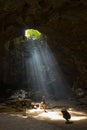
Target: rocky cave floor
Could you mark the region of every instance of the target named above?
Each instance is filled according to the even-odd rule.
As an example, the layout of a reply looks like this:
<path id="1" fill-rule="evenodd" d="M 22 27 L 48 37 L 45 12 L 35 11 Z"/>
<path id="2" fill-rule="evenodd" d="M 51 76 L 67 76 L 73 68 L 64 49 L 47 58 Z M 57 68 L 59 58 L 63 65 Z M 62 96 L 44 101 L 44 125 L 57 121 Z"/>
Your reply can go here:
<path id="1" fill-rule="evenodd" d="M 15 111 L 11 108 L 12 109 L 5 111 L 1 111 L 6 108 L 5 104 L 0 104 L 0 130 L 33 130 L 66 130 L 78 130 L 76 129 L 83 130 L 81 129 L 87 130 L 87 106 L 85 105 L 81 105 L 81 104 L 74 101 L 70 101 L 66 100 L 68 101 L 49 101 L 49 106 L 45 113 L 44 110 L 39 108 L 35 109 L 26 109 L 26 114 L 25 111 L 19 112 L 20 111 Z M 67 108 L 69 113 L 71 114 L 71 118 L 69 123 L 68 124 L 62 116 L 61 109 L 65 107 Z"/>

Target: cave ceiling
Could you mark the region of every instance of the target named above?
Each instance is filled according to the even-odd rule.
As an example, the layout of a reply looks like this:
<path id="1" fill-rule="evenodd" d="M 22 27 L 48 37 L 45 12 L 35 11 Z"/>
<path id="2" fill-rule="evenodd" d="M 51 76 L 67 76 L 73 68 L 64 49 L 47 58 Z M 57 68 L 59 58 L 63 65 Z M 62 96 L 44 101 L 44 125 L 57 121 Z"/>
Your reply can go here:
<path id="1" fill-rule="evenodd" d="M 85 37 L 86 34 L 85 33 L 87 22 L 87 1 L 85 0 L 0 0 L 0 21 L 1 35 L 1 39 L 3 40 L 7 40 L 22 34 L 24 33 L 24 29 L 29 28 L 35 28 L 37 29 L 48 36 L 53 37 L 65 37 L 68 35 L 72 36 L 72 32 L 74 36 L 76 33 Z"/>

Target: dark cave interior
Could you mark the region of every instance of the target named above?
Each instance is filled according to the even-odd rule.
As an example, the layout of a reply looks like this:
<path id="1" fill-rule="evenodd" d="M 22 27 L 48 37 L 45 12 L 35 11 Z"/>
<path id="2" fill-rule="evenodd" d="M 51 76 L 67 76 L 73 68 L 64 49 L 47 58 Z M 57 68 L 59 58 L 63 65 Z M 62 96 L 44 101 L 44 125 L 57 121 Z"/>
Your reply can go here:
<path id="1" fill-rule="evenodd" d="M 11 96 L 15 90 L 23 89 L 27 90 L 29 83 L 27 79 L 26 69 L 25 62 L 22 58 L 24 52 L 25 57 L 27 58 L 28 53 L 26 48 L 28 48 L 27 43 L 24 44 L 25 39 L 24 33 L 25 29 L 35 29 L 42 33 L 45 37 L 47 41 L 47 43 L 53 54 L 59 66 L 64 77 L 64 78 L 72 91 L 75 97 L 79 99 L 82 103 L 87 103 L 87 42 L 87 7 L 87 1 L 85 0 L 17 0 L 1 0 L 0 3 L 0 31 L 1 29 L 0 36 L 0 97 L 2 98 Z"/>

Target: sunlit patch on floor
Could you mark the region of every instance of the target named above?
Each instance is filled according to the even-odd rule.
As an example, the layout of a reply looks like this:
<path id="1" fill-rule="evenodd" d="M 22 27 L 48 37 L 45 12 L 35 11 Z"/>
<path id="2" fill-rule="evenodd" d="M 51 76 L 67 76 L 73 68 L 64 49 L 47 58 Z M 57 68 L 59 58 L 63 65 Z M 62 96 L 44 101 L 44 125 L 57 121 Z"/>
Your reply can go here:
<path id="1" fill-rule="evenodd" d="M 26 111 L 20 112 L 10 113 L 9 112 L 10 116 L 15 117 L 26 119 L 33 118 L 39 120 L 43 120 L 56 121 L 60 120 L 63 121 L 61 120 L 65 121 L 65 118 L 64 120 L 63 116 L 61 112 L 61 109 L 60 108 L 48 109 L 45 111 L 42 109 L 39 108 L 35 109 L 26 109 Z M 72 108 L 71 108 L 69 109 L 68 110 L 68 111 L 71 115 L 71 120 L 70 118 L 71 123 L 72 121 L 76 121 L 85 120 L 86 119 L 87 121 L 87 113 L 85 112 L 79 111 Z M 8 114 L 6 113 L 5 113 L 3 114 Z"/>
<path id="2" fill-rule="evenodd" d="M 87 114 L 86 114 L 83 112 L 76 111 L 72 110 L 74 111 L 69 111 L 71 114 L 72 118 L 70 118 L 74 121 L 77 121 L 85 119 L 87 119 Z"/>
<path id="3" fill-rule="evenodd" d="M 31 116 L 31 117 L 41 120 L 65 120 L 63 117 L 60 109 L 53 109 L 55 110 L 51 109 L 53 110 L 47 110 L 45 113 L 43 109 L 33 109 L 31 110 L 27 110 L 27 116 Z M 85 113 L 72 110 L 73 111 L 69 111 L 71 115 L 71 121 L 77 121 L 85 119 L 87 119 L 87 114 L 85 114 Z"/>
<path id="4" fill-rule="evenodd" d="M 29 115 L 33 116 L 35 118 L 43 120 L 45 119 L 54 120 L 60 120 L 58 119 L 62 120 L 63 119 L 61 113 L 61 112 L 54 111 L 50 110 L 47 110 L 45 113 L 43 109 L 35 109 L 37 110 L 34 109 L 32 110 L 28 110 Z"/>
<path id="5" fill-rule="evenodd" d="M 22 118 L 25 118 L 26 120 L 27 116 L 25 114 L 25 116 L 21 114 L 9 114 L 14 117 L 15 116 Z"/>

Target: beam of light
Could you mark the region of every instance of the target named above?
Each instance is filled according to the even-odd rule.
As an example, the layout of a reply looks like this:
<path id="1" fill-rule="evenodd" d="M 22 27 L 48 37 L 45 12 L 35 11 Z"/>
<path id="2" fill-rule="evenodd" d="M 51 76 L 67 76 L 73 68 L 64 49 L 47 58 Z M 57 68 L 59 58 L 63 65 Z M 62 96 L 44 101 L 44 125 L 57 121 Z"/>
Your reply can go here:
<path id="1" fill-rule="evenodd" d="M 65 79 L 64 79 L 59 66 L 52 52 L 48 46 L 46 40 L 42 37 L 41 36 L 39 40 L 35 40 L 31 39 L 31 40 L 26 42 L 29 44 L 29 48 L 28 53 L 29 57 L 26 60 L 26 70 L 28 81 L 32 87 L 33 90 L 38 91 L 42 94 L 40 95 L 45 95 L 47 97 L 51 97 L 49 96 L 56 97 L 58 99 L 64 99 L 68 97 L 70 97 L 70 91 L 68 86 L 65 82 Z"/>

